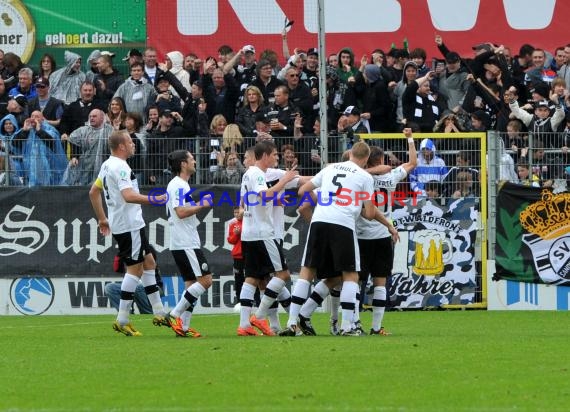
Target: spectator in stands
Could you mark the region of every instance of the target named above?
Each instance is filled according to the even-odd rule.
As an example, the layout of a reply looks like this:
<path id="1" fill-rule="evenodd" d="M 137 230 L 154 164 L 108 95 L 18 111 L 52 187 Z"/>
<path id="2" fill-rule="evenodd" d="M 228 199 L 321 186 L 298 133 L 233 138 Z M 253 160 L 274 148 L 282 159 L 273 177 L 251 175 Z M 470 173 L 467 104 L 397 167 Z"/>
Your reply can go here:
<path id="1" fill-rule="evenodd" d="M 221 151 L 217 153 L 217 160 L 218 166 L 213 175 L 213 184 L 230 184 L 237 185 L 241 184 L 242 177 L 245 170 L 239 159 L 238 152 L 229 152 Z"/>
<path id="2" fill-rule="evenodd" d="M 409 59 L 409 54 L 407 50 L 403 49 L 392 48 L 386 55 L 386 67 L 387 71 L 391 74 L 391 80 L 396 81 L 403 77 L 403 68 L 405 64 Z"/>
<path id="3" fill-rule="evenodd" d="M 311 130 L 314 120 L 317 116 L 314 110 L 313 100 L 313 96 L 309 87 L 305 82 L 300 81 L 300 71 L 293 67 L 291 67 L 286 70 L 285 78 L 286 84 L 289 90 L 289 102 L 301 115 L 303 117 L 305 130 Z M 290 129 L 288 135 L 292 136 L 292 129 Z"/>
<path id="4" fill-rule="evenodd" d="M 184 59 L 184 69 L 188 72 L 190 76 L 189 80 L 191 85 L 195 82 L 199 80 L 201 74 L 200 72 L 202 64 L 202 60 L 198 58 L 197 54 L 192 53 L 188 53 Z"/>
<path id="5" fill-rule="evenodd" d="M 186 100 L 189 92 L 176 77 L 173 73 L 164 70 L 157 66 L 157 51 L 152 47 L 147 47 L 143 54 L 143 75 L 153 87 L 156 87 L 158 80 L 163 73 L 166 77 L 167 76 L 171 85 L 182 100 Z M 132 71 L 132 64 L 131 69 Z"/>
<path id="6" fill-rule="evenodd" d="M 152 105 L 147 109 L 146 116 L 148 121 L 145 127 L 145 132 L 148 134 L 152 133 L 158 126 L 159 124 L 159 110 L 157 106 L 156 105 Z"/>
<path id="7" fill-rule="evenodd" d="M 416 65 L 418 69 L 418 76 L 425 76 L 430 70 L 426 63 L 427 59 L 427 55 L 426 51 L 422 48 L 414 48 L 410 53 L 410 61 L 413 61 Z"/>
<path id="8" fill-rule="evenodd" d="M 560 104 L 564 110 L 565 114 L 569 112 L 570 102 L 570 94 L 567 88 L 567 85 L 564 79 L 560 77 L 556 77 L 551 84 L 551 88 L 554 93 L 558 98 L 553 102 Z M 559 130 L 564 127 L 560 125 L 557 131 L 561 131 Z"/>
<path id="9" fill-rule="evenodd" d="M 115 94 L 114 97 L 121 97 L 125 102 L 126 110 L 130 112 L 135 112 L 144 114 L 149 106 L 155 102 L 157 94 L 154 87 L 152 85 L 144 76 L 143 65 L 139 63 L 134 63 L 130 68 L 131 75 L 124 83 L 120 85 Z"/>
<path id="10" fill-rule="evenodd" d="M 563 46 L 560 46 L 555 49 L 555 52 L 551 63 L 549 68 L 553 71 L 557 72 L 565 65 L 567 61 L 567 57 Z"/>
<path id="11" fill-rule="evenodd" d="M 234 51 L 231 46 L 227 45 L 223 45 L 218 48 L 218 67 L 223 68 L 235 55 Z"/>
<path id="12" fill-rule="evenodd" d="M 524 161 L 519 161 L 517 164 L 517 172 L 519 180 L 519 183 L 525 186 L 540 187 L 540 180 L 538 176 L 534 173 L 530 174 L 528 162 Z"/>
<path id="13" fill-rule="evenodd" d="M 55 58 L 50 53 L 46 53 L 40 58 L 40 62 L 37 73 L 37 78 L 44 78 L 49 79 L 49 77 L 57 68 Z"/>
<path id="14" fill-rule="evenodd" d="M 34 111 L 29 118 L 24 121 L 23 126 L 17 134 L 12 138 L 12 145 L 15 155 L 22 156 L 23 162 L 24 183 L 28 186 L 40 186 L 57 185 L 61 184 L 67 161 L 60 138 L 59 132 L 44 119 L 42 113 L 38 111 Z"/>
<path id="15" fill-rule="evenodd" d="M 9 90 L 8 94 L 9 96 L 24 95 L 28 99 L 32 98 L 37 97 L 37 92 L 35 87 L 33 83 L 33 71 L 28 67 L 23 67 L 18 73 L 18 83 L 16 86 Z"/>
<path id="16" fill-rule="evenodd" d="M 345 134 L 350 146 L 358 140 L 358 135 L 370 133 L 368 129 L 361 119 L 361 113 L 359 109 L 355 106 L 348 106 L 344 111 L 342 116 L 339 119 L 338 125 L 338 129 L 339 133 Z M 364 138 L 361 135 L 360 139 Z"/>
<path id="17" fill-rule="evenodd" d="M 95 100 L 95 86 L 89 82 L 84 82 L 80 88 L 80 97 L 75 101 L 65 106 L 61 117 L 59 130 L 62 132 L 62 140 L 66 141 L 69 134 L 78 128 L 85 125 L 88 120 L 89 114 L 92 110 L 97 109 L 106 111 L 107 107 L 101 106 L 101 102 Z"/>
<path id="18" fill-rule="evenodd" d="M 364 69 L 364 76 L 366 85 L 363 97 L 363 106 L 361 118 L 368 121 L 371 132 L 392 132 L 395 128 L 392 116 L 394 109 L 390 96 L 388 86 L 386 82 L 381 75 L 381 70 L 379 66 L 372 64 L 367 64 Z"/>
<path id="19" fill-rule="evenodd" d="M 126 63 L 129 68 L 135 63 L 143 63 L 143 57 L 141 52 L 137 49 L 131 49 L 127 54 L 122 60 L 122 61 L 127 62 Z"/>
<path id="20" fill-rule="evenodd" d="M 434 72 L 430 71 L 427 75 L 416 79 L 408 84 L 402 96 L 402 101 L 403 115 L 407 125 L 410 121 L 419 125 L 421 132 L 431 132 L 439 118 L 440 111 L 430 90 L 430 82 L 435 76 Z"/>
<path id="21" fill-rule="evenodd" d="M 330 54 L 327 59 L 327 64 L 332 67 L 337 68 L 338 68 L 338 55 L 336 54 Z"/>
<path id="22" fill-rule="evenodd" d="M 67 172 L 67 180 L 65 183 L 69 185 L 88 185 L 95 181 L 100 170 L 102 164 L 109 156 L 108 140 L 114 129 L 112 125 L 105 121 L 105 113 L 98 109 L 94 109 L 89 114 L 89 118 L 88 125 L 82 126 L 75 130 L 69 135 L 68 140 L 72 146 L 71 151 L 71 158 L 68 165 Z"/>
<path id="23" fill-rule="evenodd" d="M 473 182 L 471 173 L 467 171 L 462 171 L 457 174 L 457 180 L 455 186 L 455 190 L 451 197 L 455 199 L 461 198 L 472 197 L 476 197 L 474 190 Z"/>
<path id="24" fill-rule="evenodd" d="M 544 150 L 548 148 L 543 141 L 539 139 L 534 139 L 528 148 L 522 148 L 518 163 L 530 163 L 532 168 L 532 172 L 538 176 L 541 186 L 552 186 L 553 179 L 558 179 L 563 177 L 563 164 L 558 153 L 546 153 Z M 530 151 L 532 154 L 528 155 Z"/>
<path id="25" fill-rule="evenodd" d="M 534 84 L 538 82 L 545 82 L 549 84 L 553 81 L 556 76 L 556 72 L 545 66 L 546 66 L 546 55 L 544 50 L 536 48 L 532 53 L 532 68 L 531 68 L 525 72 L 524 80 L 525 84 L 529 88 Z"/>
<path id="26" fill-rule="evenodd" d="M 361 73 L 355 65 L 354 53 L 351 48 L 342 48 L 338 54 L 339 66 L 337 70 L 338 80 L 339 78 L 339 93 L 338 97 L 341 108 L 345 108 L 352 105 L 356 105 L 364 89 L 364 81 Z"/>
<path id="27" fill-rule="evenodd" d="M 535 103 L 534 115 L 528 113 L 520 108 L 517 101 L 509 94 L 505 94 L 505 98 L 509 102 L 509 106 L 514 116 L 523 122 L 530 132 L 534 133 L 536 137 L 541 139 L 547 143 L 545 148 L 560 148 L 564 145 L 553 132 L 557 131 L 558 127 L 565 119 L 565 114 L 563 108 L 558 102 L 558 95 L 553 92 L 549 95 L 550 101 L 544 100 Z M 551 116 L 551 111 L 550 102 L 556 102 L 554 114 Z"/>
<path id="28" fill-rule="evenodd" d="M 467 70 L 461 66 L 461 60 L 459 54 L 451 51 L 446 56 L 446 67 L 445 72 L 439 75 L 438 90 L 438 94 L 445 102 L 445 109 L 456 112 L 461 107 L 469 86 L 469 82 L 467 79 Z"/>
<path id="29" fill-rule="evenodd" d="M 422 139 L 420 146 L 420 152 L 418 156 L 418 165 L 409 175 L 411 189 L 416 192 L 420 192 L 425 195 L 425 183 L 432 181 L 442 182 L 448 171 L 444 161 L 440 157 L 436 155 L 436 149 L 435 145 L 431 139 Z"/>
<path id="30" fill-rule="evenodd" d="M 208 103 L 207 111 L 210 119 L 217 114 L 223 115 L 228 121 L 233 123 L 235 118 L 235 108 L 239 98 L 240 89 L 234 77 L 229 73 L 224 74 L 223 70 L 216 67 L 215 59 L 211 58 L 205 61 L 204 68 L 203 82 L 204 94 L 213 96 L 213 104 Z"/>
<path id="31" fill-rule="evenodd" d="M 408 86 L 418 78 L 418 67 L 416 63 L 411 61 L 405 63 L 403 70 L 403 77 L 398 81 L 393 90 L 393 93 L 396 100 L 396 128 L 401 131 L 405 126 L 405 118 L 403 110 L 403 102 L 402 100 L 404 92 Z"/>
<path id="32" fill-rule="evenodd" d="M 488 113 L 482 110 L 478 110 L 471 114 L 471 126 L 470 131 L 477 132 L 485 132 L 491 128 L 491 121 L 490 117 Z"/>
<path id="33" fill-rule="evenodd" d="M 249 146 L 244 146 L 244 139 L 240 131 L 238 126 L 235 124 L 228 124 L 224 129 L 222 139 L 222 150 L 226 152 L 231 152 L 244 153 Z"/>
<path id="34" fill-rule="evenodd" d="M 570 44 L 568 44 L 564 46 L 564 52 L 566 57 L 566 61 L 564 65 L 561 66 L 557 73 L 558 76 L 564 79 L 566 84 L 570 86 Z"/>
<path id="35" fill-rule="evenodd" d="M 270 119 L 266 113 L 257 113 L 255 121 L 256 119 L 255 125 L 256 129 L 255 134 L 256 136 L 254 141 L 252 141 L 246 137 L 246 142 L 249 142 L 244 146 L 248 147 L 252 147 L 258 142 L 264 140 L 274 140 L 271 134 Z"/>
<path id="36" fill-rule="evenodd" d="M 253 85 L 249 85 L 245 90 L 244 93 L 243 105 L 238 109 L 236 117 L 236 124 L 238 125 L 239 129 L 243 136 L 251 137 L 255 137 L 255 120 L 258 113 L 265 113 L 266 110 L 264 98 L 259 88 Z"/>
<path id="37" fill-rule="evenodd" d="M 175 112 L 182 112 L 182 103 L 180 98 L 176 94 L 172 92 L 170 85 L 169 77 L 164 74 L 166 73 L 161 73 L 157 82 L 156 88 L 157 95 L 155 101 L 156 106 L 159 108 L 159 111 L 168 110 Z"/>
<path id="38" fill-rule="evenodd" d="M 436 201 L 439 201 L 441 194 L 441 184 L 439 181 L 433 180 L 425 183 L 425 194 L 428 199 Z"/>
<path id="39" fill-rule="evenodd" d="M 275 100 L 274 95 L 275 88 L 283 83 L 273 74 L 273 70 L 269 60 L 263 60 L 258 61 L 257 68 L 257 75 L 255 79 L 251 84 L 259 89 L 264 99 L 265 103 L 269 104 L 273 104 Z"/>
<path id="40" fill-rule="evenodd" d="M 525 93 L 520 95 L 524 99 L 528 98 L 527 97 L 526 89 L 521 88 L 525 86 L 525 76 L 527 71 L 533 67 L 533 57 L 534 46 L 527 44 L 523 44 L 519 50 L 519 54 L 514 57 L 513 60 L 512 72 L 514 81 L 521 92 L 521 94 L 524 89 Z"/>
<path id="41" fill-rule="evenodd" d="M 125 104 L 121 97 L 113 97 L 110 102 L 108 106 L 105 121 L 111 125 L 114 130 L 119 130 L 125 128 L 124 122 L 126 117 L 126 113 Z"/>
<path id="42" fill-rule="evenodd" d="M 286 144 L 281 146 L 281 161 L 280 168 L 285 170 L 289 170 L 293 168 L 298 166 L 298 159 L 293 145 Z"/>
<path id="43" fill-rule="evenodd" d="M 143 122 L 140 113 L 126 112 L 124 122 L 125 128 L 131 137 L 135 145 L 135 155 L 126 160 L 128 164 L 134 172 L 138 182 L 146 182 L 145 176 L 146 170 L 146 163 L 147 149 L 146 134 L 142 130 Z"/>
<path id="44" fill-rule="evenodd" d="M 182 53 L 178 51 L 171 51 L 166 54 L 166 61 L 164 65 L 160 65 L 160 67 L 164 72 L 168 71 L 174 75 L 180 82 L 187 92 L 186 97 L 187 97 L 191 90 L 190 75 L 187 71 L 184 70 L 183 65 L 184 57 Z M 159 76 L 156 80 L 160 80 Z M 158 89 L 158 81 L 156 85 Z"/>
<path id="45" fill-rule="evenodd" d="M 97 49 L 92 51 L 89 55 L 87 59 L 86 64 L 85 76 L 86 76 L 85 80 L 94 83 L 95 76 L 99 73 L 98 68 L 98 60 L 101 55 L 101 51 Z"/>
<path id="46" fill-rule="evenodd" d="M 280 64 L 279 65 L 278 56 L 277 54 L 274 50 L 270 49 L 266 49 L 261 52 L 259 56 L 259 60 L 268 60 L 272 68 L 272 75 L 276 77 L 282 68 Z M 258 62 L 258 66 L 259 68 L 259 64 Z"/>
<path id="47" fill-rule="evenodd" d="M 183 129 L 176 124 L 173 114 L 170 110 L 163 110 L 160 115 L 158 127 L 147 137 L 147 149 L 149 184 L 167 184 L 171 177 L 170 173 L 166 172 L 168 164 L 167 159 L 167 154 L 178 149 L 187 148 L 188 142 L 183 139 L 184 133 Z"/>
<path id="48" fill-rule="evenodd" d="M 503 135 L 504 143 L 505 148 L 510 149 L 513 153 L 513 159 L 515 163 L 518 163 L 518 159 L 520 152 L 523 148 L 528 147 L 528 135 L 526 132 L 526 128 L 520 119 L 513 119 L 508 122 L 507 127 L 507 131 L 506 135 Z"/>
<path id="49" fill-rule="evenodd" d="M 203 137 L 208 135 L 209 123 L 207 111 L 208 103 L 203 93 L 203 89 L 202 82 L 198 80 L 193 83 L 191 87 L 191 93 L 190 97 L 185 104 L 181 114 L 183 119 L 182 126 L 186 136 L 201 136 Z"/>
<path id="50" fill-rule="evenodd" d="M 28 118 L 28 102 L 26 98 L 22 95 L 16 95 L 18 96 L 13 96 L 8 100 L 6 108 L 8 114 L 10 114 L 14 116 L 16 120 L 19 125 L 23 125 L 24 120 Z"/>
<path id="51" fill-rule="evenodd" d="M 479 170 L 471 166 L 472 164 L 470 153 L 463 151 L 459 151 L 456 156 L 456 165 L 450 169 L 448 173 L 445 176 L 442 182 L 442 193 L 444 197 L 456 197 L 452 195 L 456 189 L 457 191 L 457 182 L 460 182 L 459 175 L 461 173 L 468 173 L 471 175 L 469 181 L 472 182 L 479 182 Z M 478 195 L 478 191 L 475 187 L 469 188 L 474 194 Z"/>
<path id="52" fill-rule="evenodd" d="M 65 50 L 64 57 L 66 63 L 65 67 L 58 69 L 50 75 L 49 80 L 51 87 L 51 92 L 52 96 L 62 101 L 67 105 L 75 101 L 81 97 L 80 94 L 81 85 L 85 82 L 86 78 L 85 74 L 81 70 L 81 56 L 75 53 Z"/>
<path id="53" fill-rule="evenodd" d="M 240 51 L 237 55 L 243 56 L 243 62 L 238 62 L 236 69 L 235 77 L 238 87 L 244 87 L 241 85 L 248 85 L 252 83 L 256 76 L 256 71 L 257 67 L 256 56 L 255 57 L 256 52 L 253 45 L 245 45 Z M 226 72 L 225 67 L 224 68 L 224 72 Z"/>
<path id="54" fill-rule="evenodd" d="M 287 144 L 292 142 L 294 119 L 297 112 L 296 108 L 289 103 L 289 90 L 287 86 L 281 85 L 276 88 L 274 93 L 275 97 L 275 102 L 268 109 L 267 114 L 270 122 L 271 134 L 274 138 L 279 138 L 278 147 L 282 144 Z"/>
<path id="55" fill-rule="evenodd" d="M 3 173 L 0 186 L 4 186 L 8 185 L 12 186 L 17 185 L 22 185 L 23 173 L 22 169 L 23 167 L 21 158 L 13 158 L 14 152 L 12 140 L 14 136 L 18 134 L 19 130 L 18 124 L 16 119 L 13 115 L 9 114 L 0 119 L 0 156 L 2 156 L 2 167 L 0 167 L 0 173 Z"/>
<path id="56" fill-rule="evenodd" d="M 38 95 L 34 98 L 28 100 L 28 107 L 30 111 L 40 110 L 47 122 L 54 127 L 58 127 L 64 110 L 63 102 L 55 98 L 50 95 L 50 87 L 49 80 L 44 77 L 39 77 L 34 84 Z"/>
<path id="57" fill-rule="evenodd" d="M 101 55 L 97 61 L 97 66 L 98 72 L 94 77 L 94 83 L 96 90 L 96 99 L 101 101 L 101 105 L 107 106 L 119 87 L 124 81 L 124 77 L 113 66 L 113 61 L 111 55 Z"/>
<path id="58" fill-rule="evenodd" d="M 2 76 L 3 78 L 7 92 L 17 85 L 18 81 L 18 74 L 21 69 L 28 66 L 22 62 L 21 57 L 16 54 L 12 52 L 8 52 L 3 55 L 4 73 Z"/>
<path id="59" fill-rule="evenodd" d="M 437 133 L 461 133 L 465 131 L 458 116 L 453 113 L 448 113 L 450 114 L 443 115 L 440 119 L 436 124 L 433 131 Z"/>

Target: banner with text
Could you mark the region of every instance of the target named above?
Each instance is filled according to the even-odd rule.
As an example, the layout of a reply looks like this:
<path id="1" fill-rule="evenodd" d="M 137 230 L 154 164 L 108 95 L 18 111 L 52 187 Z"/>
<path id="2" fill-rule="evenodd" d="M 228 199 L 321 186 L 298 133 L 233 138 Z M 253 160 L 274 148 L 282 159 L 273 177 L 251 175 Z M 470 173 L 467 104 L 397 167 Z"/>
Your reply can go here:
<path id="1" fill-rule="evenodd" d="M 478 203 L 480 199 L 473 198 L 445 199 L 450 203 L 443 205 L 438 201 L 421 198 L 415 206 L 409 201 L 406 207 L 394 210 L 392 217 L 395 226 L 400 233 L 401 241 L 396 244 L 394 268 L 390 286 L 390 299 L 393 306 L 409 308 L 455 304 L 467 305 L 475 302 L 476 280 L 475 243 L 479 218 Z"/>
<path id="2" fill-rule="evenodd" d="M 111 265 L 117 250 L 112 237 L 103 237 L 100 233 L 89 200 L 87 187 L 61 187 L 39 188 L 0 188 L 0 249 L 0 278 L 56 278 L 60 277 L 83 278 L 104 278 L 116 276 Z M 417 204 L 395 210 L 392 216 L 403 240 L 396 245 L 394 271 L 391 282 L 390 293 L 393 306 L 408 307 L 439 306 L 443 304 L 473 304 L 476 282 L 474 247 L 478 220 L 477 199 L 455 200 L 446 206 L 421 198 Z M 199 224 L 198 230 L 206 257 L 215 276 L 232 276 L 231 245 L 226 241 L 228 225 L 233 218 L 233 208 L 223 200 L 238 198 L 236 186 L 197 186 L 193 194 L 195 199 L 208 190 L 213 196 L 215 206 L 198 213 Z M 143 206 L 149 241 L 157 251 L 157 261 L 164 276 L 175 276 L 178 272 L 168 248 L 170 231 L 164 206 Z M 299 271 L 308 226 L 297 214 L 295 206 L 285 207 L 285 236 L 284 247 L 291 273 Z M 233 298 L 227 289 L 232 287 L 228 281 L 220 282 L 220 292 L 213 291 L 212 299 L 219 295 L 225 306 L 233 304 Z M 102 279 L 99 286 L 85 284 L 85 288 L 101 288 L 106 279 Z M 103 296 L 97 292 L 89 296 Z"/>
<path id="3" fill-rule="evenodd" d="M 66 49 L 82 55 L 83 59 L 83 71 L 87 68 L 87 58 L 94 49 L 111 51 L 117 54 L 115 64 L 121 64 L 120 60 L 130 48 L 144 48 L 146 41 L 146 1 L 129 1 L 99 0 L 96 4 L 89 2 L 79 2 L 72 0 L 63 0 L 48 2 L 44 0 L 0 0 L 0 12 L 2 19 L 0 23 L 0 48 L 5 52 L 12 52 L 18 55 L 34 69 L 38 67 L 40 57 L 45 53 L 51 53 L 55 58 L 59 68 L 65 66 L 63 54 Z"/>

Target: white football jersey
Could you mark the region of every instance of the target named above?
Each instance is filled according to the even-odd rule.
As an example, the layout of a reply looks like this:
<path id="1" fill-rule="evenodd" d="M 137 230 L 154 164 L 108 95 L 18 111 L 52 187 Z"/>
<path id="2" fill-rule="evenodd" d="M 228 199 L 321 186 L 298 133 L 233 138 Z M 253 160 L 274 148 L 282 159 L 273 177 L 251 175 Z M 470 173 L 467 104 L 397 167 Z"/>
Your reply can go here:
<path id="1" fill-rule="evenodd" d="M 170 250 L 196 249 L 200 249 L 200 240 L 197 228 L 199 224 L 198 218 L 194 215 L 182 219 L 177 216 L 175 209 L 179 207 L 191 206 L 198 205 L 190 193 L 190 187 L 188 182 L 176 175 L 169 183 L 167 187 L 167 192 L 169 197 L 166 206 L 170 230 Z"/>
<path id="2" fill-rule="evenodd" d="M 275 205 L 274 203 L 272 215 L 275 232 L 275 239 L 280 240 L 284 240 L 285 228 L 284 207 L 281 205 Z M 279 182 L 286 172 L 282 169 L 268 168 L 265 173 L 267 186 L 270 188 Z M 297 177 L 286 184 L 284 188 L 285 191 L 295 189 L 298 185 L 299 178 Z M 278 199 L 283 192 L 281 192 L 277 195 Z"/>
<path id="3" fill-rule="evenodd" d="M 139 193 L 138 183 L 134 174 L 131 169 L 125 161 L 115 156 L 110 156 L 101 166 L 98 178 L 103 185 L 104 196 L 108 211 L 108 218 L 110 229 L 113 234 L 119 234 L 139 230 L 146 225 L 142 216 L 142 209 L 140 204 L 130 203 L 126 202 L 121 193 L 122 190 L 130 188 Z"/>
<path id="4" fill-rule="evenodd" d="M 390 219 L 393 200 L 392 195 L 396 188 L 398 183 L 406 178 L 408 172 L 401 166 L 398 167 L 383 175 L 373 175 L 376 200 L 378 209 L 382 212 L 387 219 Z M 356 234 L 359 239 L 378 239 L 391 236 L 387 227 L 375 220 L 369 220 L 359 215 L 356 225 Z"/>
<path id="5" fill-rule="evenodd" d="M 242 178 L 240 193 L 244 203 L 244 213 L 242 227 L 242 241 L 246 241 L 267 240 L 275 238 L 275 231 L 273 221 L 273 203 L 259 195 L 259 193 L 268 189 L 265 177 L 265 173 L 257 166 L 250 166 Z"/>
<path id="6" fill-rule="evenodd" d="M 362 200 L 357 201 L 356 197 L 367 192 L 369 199 L 374 191 L 373 180 L 372 176 L 352 161 L 345 162 L 328 165 L 310 180 L 319 189 L 318 194 L 318 201 L 312 218 L 312 222 L 326 222 L 341 225 L 349 228 L 355 231 L 355 222 L 362 210 Z"/>

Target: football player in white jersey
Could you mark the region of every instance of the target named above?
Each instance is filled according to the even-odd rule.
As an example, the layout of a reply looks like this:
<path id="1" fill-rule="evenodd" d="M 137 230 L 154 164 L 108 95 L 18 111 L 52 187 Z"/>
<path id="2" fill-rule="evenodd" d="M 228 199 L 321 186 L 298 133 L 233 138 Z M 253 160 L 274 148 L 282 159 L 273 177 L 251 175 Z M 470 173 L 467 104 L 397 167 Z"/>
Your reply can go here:
<path id="1" fill-rule="evenodd" d="M 211 206 L 211 196 L 207 195 L 200 199 L 195 201 L 191 194 L 188 182 L 190 178 L 196 171 L 196 162 L 192 154 L 185 150 L 176 150 L 167 155 L 170 168 L 176 176 L 168 183 L 167 190 L 169 200 L 166 206 L 170 229 L 170 249 L 180 273 L 185 283 L 186 290 L 174 309 L 164 316 L 177 336 L 198 338 L 202 335 L 190 326 L 191 318 L 194 307 L 199 297 L 212 285 L 212 274 L 209 268 L 207 260 L 202 252 L 200 240 L 197 228 L 199 224 L 196 214 L 203 209 Z"/>
<path id="2" fill-rule="evenodd" d="M 109 138 L 109 147 L 112 155 L 102 164 L 100 172 L 89 193 L 90 200 L 98 221 L 100 232 L 104 235 L 112 234 L 118 244 L 120 257 L 126 264 L 127 268 L 121 287 L 121 297 L 117 319 L 113 325 L 113 329 L 127 336 L 142 336 L 140 332 L 135 329 L 129 319 L 129 315 L 133 300 L 133 295 L 138 283 L 142 282 L 152 307 L 154 315 L 153 324 L 159 326 L 168 324 L 164 317 L 165 313 L 156 283 L 155 272 L 156 264 L 150 250 L 145 231 L 145 223 L 143 219 L 141 205 L 167 200 L 165 195 L 151 199 L 147 196 L 140 194 L 136 177 L 126 161 L 130 157 L 134 155 L 135 145 L 127 131 L 123 130 L 113 132 Z M 101 197 L 102 192 L 105 198 L 109 219 L 105 214 Z"/>
<path id="3" fill-rule="evenodd" d="M 242 249 L 245 262 L 246 279 L 242 287 L 240 298 L 240 324 L 237 330 L 238 336 L 258 335 L 252 325 L 259 329 L 264 335 L 275 335 L 265 318 L 269 308 L 277 298 L 281 290 L 290 277 L 281 245 L 275 238 L 275 229 L 273 219 L 273 199 L 285 186 L 289 182 L 296 177 L 297 173 L 294 169 L 287 171 L 277 184 L 270 188 L 267 185 L 265 175 L 267 169 L 274 166 L 278 158 L 277 148 L 272 141 L 261 141 L 254 146 L 256 163 L 249 167 L 242 179 L 241 192 L 243 198 L 244 212 L 242 231 Z M 276 273 L 266 287 L 265 293 L 255 314 L 250 317 L 255 291 L 261 280 L 271 273 Z"/>
<path id="4" fill-rule="evenodd" d="M 278 313 L 278 303 L 288 312 L 291 301 L 291 294 L 285 286 L 281 291 L 276 301 L 273 303 L 268 312 L 268 318 L 271 329 L 276 333 L 280 332 L 281 328 Z M 275 237 L 283 248 L 285 233 L 285 213 L 284 206 L 279 200 L 278 204 L 274 204 L 273 211 L 273 219 L 275 230 Z M 268 187 L 271 187 L 278 183 L 281 178 L 285 175 L 286 170 L 277 168 L 278 160 L 274 167 L 268 168 L 265 175 Z M 298 176 L 284 186 L 284 190 L 289 191 L 295 189 L 295 195 L 299 186 L 309 181 L 312 176 Z M 270 280 L 267 277 L 264 281 L 260 282 L 260 290 L 264 291 L 266 282 Z M 278 197 L 281 201 L 281 196 L 285 196 L 287 193 L 281 192 Z"/>
<path id="5" fill-rule="evenodd" d="M 377 210 L 370 199 L 374 192 L 372 176 L 364 170 L 370 153 L 370 147 L 364 142 L 357 142 L 352 148 L 349 161 L 330 165 L 325 168 L 298 190 L 300 195 L 320 187 L 320 199 L 313 214 L 307 238 L 300 275 L 293 292 L 293 298 L 298 297 L 304 301 L 309 292 L 310 282 L 317 275 L 328 278 L 337 278 L 336 274 L 341 271 L 343 284 L 341 292 L 341 302 L 342 312 L 341 335 L 348 336 L 356 336 L 351 327 L 352 314 L 355 306 L 356 294 L 358 290 L 359 252 L 355 231 L 355 221 L 361 214 L 369 220 L 378 217 Z M 293 300 L 287 327 L 280 335 L 285 336 L 295 336 L 297 332 L 297 316 L 300 305 L 295 305 L 296 311 L 293 311 Z"/>
<path id="6" fill-rule="evenodd" d="M 394 257 L 393 244 L 394 239 L 385 227 L 377 222 L 358 218 L 356 225 L 356 230 L 359 244 L 361 264 L 360 280 L 365 286 L 370 275 L 372 279 L 374 291 L 372 304 L 373 310 L 372 327 L 369 334 L 384 335 L 390 334 L 382 326 L 382 321 L 387 301 L 386 278 L 391 275 Z M 377 206 L 387 219 L 391 219 L 392 206 L 397 199 L 404 200 L 400 193 L 394 194 L 397 184 L 405 179 L 417 164 L 417 153 L 412 135 L 411 129 L 407 128 L 403 131 L 408 143 L 409 157 L 408 162 L 397 167 L 389 173 L 381 175 L 373 175 Z M 384 164 L 384 151 L 377 147 L 373 147 L 367 166 L 372 167 Z M 358 307 L 355 311 L 355 328 L 364 334 L 359 318 Z"/>
<path id="7" fill-rule="evenodd" d="M 356 229 L 360 251 L 361 269 L 359 274 L 361 283 L 366 281 L 370 273 L 373 278 L 374 291 L 373 304 L 373 322 L 370 334 L 389 335 L 381 326 L 382 319 L 387 302 L 386 279 L 391 273 L 393 262 L 393 242 L 398 240 L 397 233 L 391 233 L 389 229 L 376 221 L 372 221 L 359 217 L 356 223 Z M 367 171 L 382 171 L 382 174 L 373 174 L 377 207 L 389 221 L 392 208 L 392 200 L 391 195 L 395 190 L 398 183 L 405 179 L 407 175 L 417 165 L 417 154 L 414 143 L 411 129 L 406 128 L 403 132 L 409 146 L 409 161 L 384 174 L 384 152 L 379 147 L 371 147 L 371 152 L 368 162 Z M 321 281 L 315 287 L 313 292 L 307 301 L 302 307 L 299 314 L 299 324 L 303 333 L 311 335 L 315 333 L 310 322 L 310 316 L 328 295 L 333 293 L 334 289 L 330 290 L 326 282 Z M 357 316 L 355 320 L 355 329 L 363 335 L 363 331 Z M 336 323 L 333 319 L 331 323 L 331 333 L 335 334 Z M 331 309 L 332 313 L 338 310 L 338 306 Z M 359 309 L 355 306 L 355 316 Z"/>

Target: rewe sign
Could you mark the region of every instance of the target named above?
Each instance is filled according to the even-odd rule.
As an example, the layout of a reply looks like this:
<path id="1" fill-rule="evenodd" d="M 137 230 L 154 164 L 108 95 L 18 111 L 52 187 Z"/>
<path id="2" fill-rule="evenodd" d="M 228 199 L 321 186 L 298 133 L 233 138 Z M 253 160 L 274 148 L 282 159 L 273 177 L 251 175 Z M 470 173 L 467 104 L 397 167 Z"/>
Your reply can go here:
<path id="1" fill-rule="evenodd" d="M 327 53 L 333 53 L 346 46 L 351 46 L 359 57 L 363 53 L 369 54 L 376 47 L 388 49 L 394 41 L 399 48 L 406 37 L 410 48 L 424 47 L 430 56 L 438 56 L 433 38 L 436 33 L 441 34 L 449 47 L 465 55 L 471 53 L 471 45 L 489 41 L 510 46 L 515 52 L 524 42 L 553 52 L 555 47 L 563 45 L 565 21 L 570 11 L 570 3 L 560 0 L 383 0 L 325 0 L 326 40 Z M 163 53 L 173 50 L 192 51 L 203 57 L 210 55 L 217 56 L 216 51 L 221 44 L 228 44 L 237 50 L 246 44 L 253 44 L 258 51 L 270 48 L 281 54 L 281 35 L 285 18 L 295 21 L 289 33 L 288 40 L 291 51 L 296 47 L 305 48 L 316 46 L 318 26 L 317 0 L 266 0 L 262 1 L 240 0 L 185 0 L 169 1 L 149 0 L 147 4 L 148 42 Z"/>

